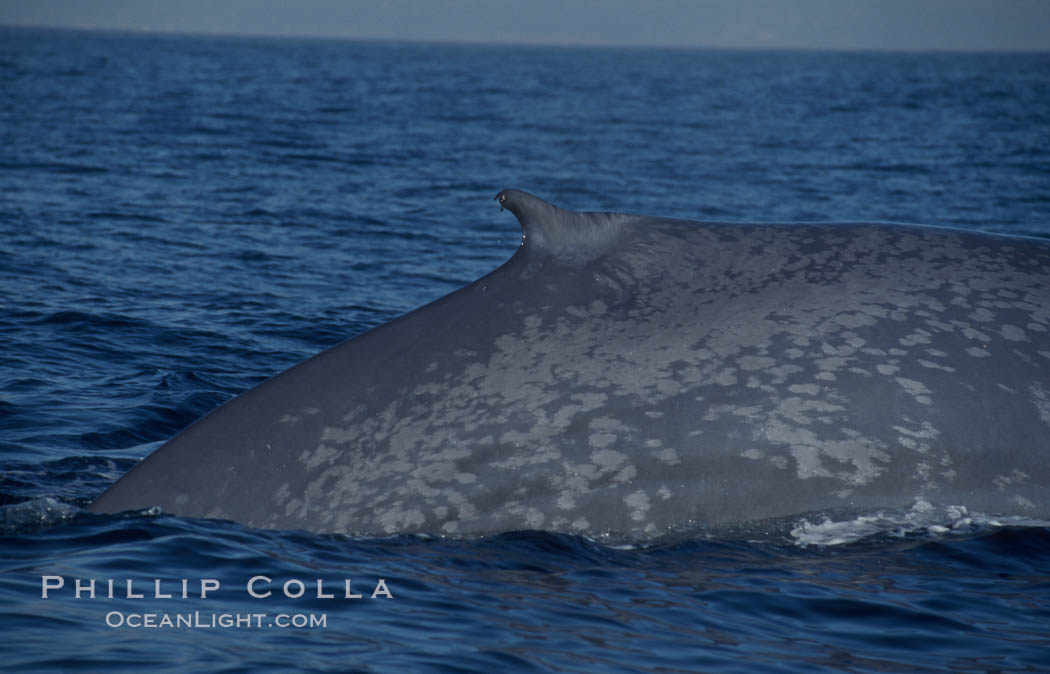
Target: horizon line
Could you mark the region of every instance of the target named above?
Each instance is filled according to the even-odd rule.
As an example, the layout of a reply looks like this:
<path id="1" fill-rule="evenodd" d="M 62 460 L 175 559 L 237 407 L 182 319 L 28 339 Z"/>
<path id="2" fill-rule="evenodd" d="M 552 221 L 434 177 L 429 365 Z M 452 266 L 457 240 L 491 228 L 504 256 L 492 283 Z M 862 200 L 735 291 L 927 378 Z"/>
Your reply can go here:
<path id="1" fill-rule="evenodd" d="M 1050 48 L 1028 47 L 958 47 L 946 46 L 924 47 L 848 46 L 794 45 L 790 44 L 748 45 L 624 42 L 536 40 L 497 40 L 450 38 L 431 38 L 384 36 L 361 36 L 321 33 L 289 33 L 192 29 L 142 27 L 68 26 L 28 23 L 0 23 L 0 29 L 125 34 L 139 36 L 161 36 L 247 39 L 275 39 L 418 44 L 425 45 L 499 47 L 601 49 L 640 49 L 689 51 L 787 51 L 875 53 L 1012 54 L 1050 54 Z"/>

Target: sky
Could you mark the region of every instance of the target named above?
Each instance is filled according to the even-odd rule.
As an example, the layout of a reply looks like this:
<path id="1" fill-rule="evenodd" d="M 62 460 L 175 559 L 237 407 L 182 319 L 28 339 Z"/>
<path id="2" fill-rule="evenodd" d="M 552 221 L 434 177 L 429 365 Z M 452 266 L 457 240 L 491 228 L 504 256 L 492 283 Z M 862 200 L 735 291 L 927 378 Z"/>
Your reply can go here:
<path id="1" fill-rule="evenodd" d="M 1050 0 L 385 0 L 0 0 L 0 25 L 202 33 L 501 43 L 641 46 L 914 50 L 1001 50 L 1050 51 Z"/>

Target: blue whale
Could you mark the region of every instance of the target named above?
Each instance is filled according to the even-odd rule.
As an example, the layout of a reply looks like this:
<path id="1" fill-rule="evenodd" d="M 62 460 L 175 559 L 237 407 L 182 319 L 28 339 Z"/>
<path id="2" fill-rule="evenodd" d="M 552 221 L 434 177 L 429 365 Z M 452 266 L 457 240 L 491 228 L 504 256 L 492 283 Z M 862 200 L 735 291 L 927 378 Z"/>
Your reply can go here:
<path id="1" fill-rule="evenodd" d="M 254 527 L 375 535 L 418 532 L 470 535 L 522 529 L 653 537 L 677 528 L 719 526 L 838 508 L 908 507 L 918 499 L 1000 515 L 1050 517 L 1050 240 L 893 224 L 730 224 L 563 210 L 525 192 L 507 189 L 496 197 L 522 224 L 522 244 L 512 258 L 489 275 L 443 298 L 340 344 L 262 383 L 195 422 L 127 473 L 89 507 L 99 514 L 152 507 L 183 516 L 229 519 Z"/>

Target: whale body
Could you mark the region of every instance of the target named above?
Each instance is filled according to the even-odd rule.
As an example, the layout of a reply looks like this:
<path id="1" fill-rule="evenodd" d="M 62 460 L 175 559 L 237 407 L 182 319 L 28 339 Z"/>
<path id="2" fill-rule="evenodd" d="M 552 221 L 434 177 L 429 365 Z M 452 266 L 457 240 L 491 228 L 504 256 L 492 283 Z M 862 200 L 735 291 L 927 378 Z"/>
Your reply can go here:
<path id="1" fill-rule="evenodd" d="M 260 384 L 197 421 L 142 461 L 92 503 L 89 510 L 102 513 L 154 507 L 183 516 L 229 519 L 254 527 L 372 535 L 421 532 L 462 536 L 523 529 L 653 536 L 681 526 L 716 526 L 837 508 L 907 507 L 919 499 L 1003 515 L 1050 517 L 1050 241 L 940 228 L 887 224 L 730 224 L 563 210 L 524 192 L 506 189 L 496 198 L 521 221 L 522 245 L 506 264 L 462 289 L 320 354 Z"/>

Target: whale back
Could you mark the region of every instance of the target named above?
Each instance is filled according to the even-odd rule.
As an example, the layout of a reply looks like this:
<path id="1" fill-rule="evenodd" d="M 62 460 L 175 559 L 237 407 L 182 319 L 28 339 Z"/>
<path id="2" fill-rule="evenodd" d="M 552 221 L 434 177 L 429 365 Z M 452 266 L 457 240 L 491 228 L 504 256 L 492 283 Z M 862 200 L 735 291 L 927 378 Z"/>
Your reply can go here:
<path id="1" fill-rule="evenodd" d="M 727 224 L 563 210 L 524 192 L 506 189 L 497 198 L 522 224 L 523 244 L 507 263 L 471 285 L 288 369 L 220 407 L 159 448 L 103 494 L 90 508 L 102 513 L 155 506 L 180 515 L 229 519 L 257 527 L 367 534 L 413 533 L 472 534 L 522 529 L 654 536 L 676 527 L 721 525 L 833 508 L 867 509 L 910 505 L 917 498 L 999 514 L 1050 515 L 1050 241 L 937 228 L 883 224 Z"/>

